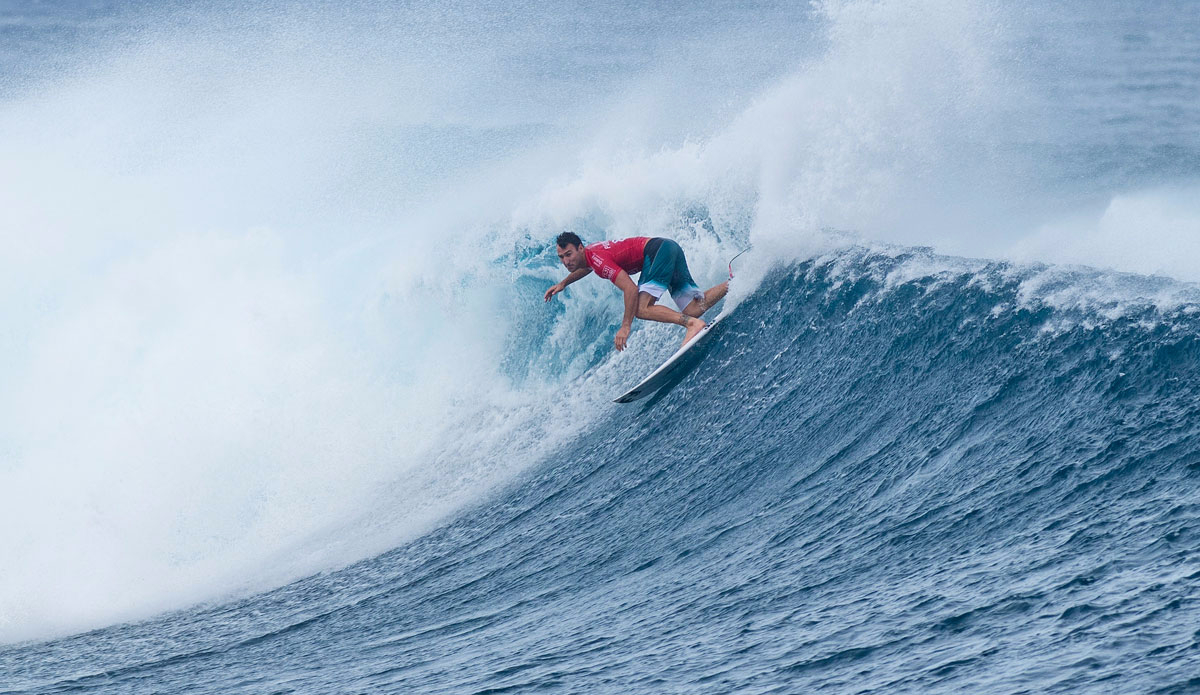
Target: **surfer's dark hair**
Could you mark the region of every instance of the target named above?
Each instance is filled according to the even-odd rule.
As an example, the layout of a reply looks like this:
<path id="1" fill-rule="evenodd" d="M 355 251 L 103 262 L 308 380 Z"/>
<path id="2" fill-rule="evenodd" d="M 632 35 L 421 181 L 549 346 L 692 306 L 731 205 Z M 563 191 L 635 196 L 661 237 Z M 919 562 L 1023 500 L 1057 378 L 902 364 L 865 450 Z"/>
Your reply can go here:
<path id="1" fill-rule="evenodd" d="M 569 245 L 583 246 L 583 242 L 578 235 L 572 232 L 564 232 L 559 234 L 556 240 L 557 247 L 565 248 Z"/>

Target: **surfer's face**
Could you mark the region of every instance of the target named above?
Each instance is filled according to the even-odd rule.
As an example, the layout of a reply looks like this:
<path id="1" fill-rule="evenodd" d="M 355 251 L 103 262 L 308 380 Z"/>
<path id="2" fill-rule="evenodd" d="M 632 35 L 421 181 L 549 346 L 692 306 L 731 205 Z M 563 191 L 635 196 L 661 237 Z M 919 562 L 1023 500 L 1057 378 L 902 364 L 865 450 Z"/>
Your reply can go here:
<path id="1" fill-rule="evenodd" d="M 582 249 L 579 245 L 569 244 L 564 247 L 557 247 L 557 252 L 561 261 L 568 271 L 574 271 L 580 269 L 585 266 L 586 260 Z"/>

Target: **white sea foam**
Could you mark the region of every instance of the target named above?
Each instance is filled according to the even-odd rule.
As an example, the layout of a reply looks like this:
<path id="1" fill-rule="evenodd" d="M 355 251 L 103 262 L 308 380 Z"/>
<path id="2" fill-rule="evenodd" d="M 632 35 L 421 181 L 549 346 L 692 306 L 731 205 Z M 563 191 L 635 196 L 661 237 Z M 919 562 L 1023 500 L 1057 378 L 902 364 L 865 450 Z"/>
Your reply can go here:
<path id="1" fill-rule="evenodd" d="M 491 236 L 497 211 L 413 205 L 413 197 L 457 177 L 457 142 L 427 145 L 421 123 L 442 122 L 460 93 L 421 71 L 445 46 L 386 59 L 375 52 L 394 45 L 395 36 L 328 36 L 323 25 L 280 32 L 214 30 L 200 39 L 165 35 L 0 108 L 0 190 L 3 305 L 0 503 L 0 640 L 37 638 L 144 616 L 234 592 L 262 589 L 391 548 L 570 438 L 597 408 L 557 388 L 566 374 L 513 386 L 498 365 L 519 320 L 548 320 L 540 296 L 513 297 L 512 269 L 496 265 L 494 250 L 513 246 Z M 441 76 L 465 93 L 488 78 L 469 74 L 473 66 L 449 64 Z M 592 304 L 580 295 L 563 318 L 563 327 L 583 322 Z M 406 148 L 423 160 L 423 180 L 395 152 Z M 481 190 L 456 202 L 493 204 L 495 193 Z"/>
<path id="2" fill-rule="evenodd" d="M 1084 208 L 1038 226 L 1013 244 L 1010 254 L 1015 259 L 1071 264 L 1081 264 L 1133 273 L 1165 275 L 1191 282 L 1200 282 L 1200 186 L 1180 184 L 1114 194 L 1104 203 Z"/>

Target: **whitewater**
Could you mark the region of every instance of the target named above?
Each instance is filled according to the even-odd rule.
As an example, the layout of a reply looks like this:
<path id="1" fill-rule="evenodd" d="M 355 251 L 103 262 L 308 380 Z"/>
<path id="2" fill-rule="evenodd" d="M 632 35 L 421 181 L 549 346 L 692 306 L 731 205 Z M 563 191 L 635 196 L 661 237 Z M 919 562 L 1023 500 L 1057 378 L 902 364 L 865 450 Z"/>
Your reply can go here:
<path id="1" fill-rule="evenodd" d="M 1200 12 L 1187 0 L 1014 3 L 967 0 L 548 4 L 416 3 L 145 3 L 0 3 L 0 575 L 0 693 L 980 692 L 1200 693 L 1200 110 Z M 591 241 L 645 234 L 678 240 L 700 285 L 719 283 L 740 251 L 721 327 L 692 371 L 652 398 L 622 406 L 610 402 L 678 347 L 679 327 L 638 323 L 625 353 L 611 349 L 622 307 L 611 285 L 588 277 L 546 304 L 543 291 L 564 275 L 551 242 L 564 229 Z"/>

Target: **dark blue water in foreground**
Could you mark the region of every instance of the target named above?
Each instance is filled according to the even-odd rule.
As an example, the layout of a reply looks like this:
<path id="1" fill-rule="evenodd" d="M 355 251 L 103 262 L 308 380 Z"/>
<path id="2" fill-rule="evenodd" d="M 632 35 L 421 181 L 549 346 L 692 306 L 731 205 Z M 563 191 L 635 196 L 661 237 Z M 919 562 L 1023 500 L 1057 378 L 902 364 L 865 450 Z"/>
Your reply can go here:
<path id="1" fill-rule="evenodd" d="M 1167 280 L 948 260 L 918 250 L 885 254 L 855 250 L 777 270 L 731 315 L 700 366 L 652 407 L 623 407 L 561 454 L 435 532 L 377 558 L 243 601 L 0 652 L 3 692 L 371 693 L 630 692 L 715 693 L 1177 693 L 1200 692 L 1200 324 L 1194 289 Z M 1106 284 L 1110 300 L 1049 303 L 1027 292 L 1035 283 L 1046 297 Z M 1141 298 L 1167 292 L 1183 299 L 1157 308 Z"/>

